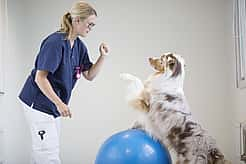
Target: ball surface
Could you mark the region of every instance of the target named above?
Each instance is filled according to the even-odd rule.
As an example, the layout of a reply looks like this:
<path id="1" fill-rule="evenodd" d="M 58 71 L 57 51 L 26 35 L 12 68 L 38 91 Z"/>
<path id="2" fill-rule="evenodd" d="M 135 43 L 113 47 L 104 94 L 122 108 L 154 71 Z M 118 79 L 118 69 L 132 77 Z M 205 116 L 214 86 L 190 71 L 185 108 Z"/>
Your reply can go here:
<path id="1" fill-rule="evenodd" d="M 135 129 L 127 130 L 115 134 L 108 138 L 103 144 L 100 148 L 96 157 L 95 164 L 171 164 L 171 158 L 169 153 L 167 149 L 143 131 Z"/>

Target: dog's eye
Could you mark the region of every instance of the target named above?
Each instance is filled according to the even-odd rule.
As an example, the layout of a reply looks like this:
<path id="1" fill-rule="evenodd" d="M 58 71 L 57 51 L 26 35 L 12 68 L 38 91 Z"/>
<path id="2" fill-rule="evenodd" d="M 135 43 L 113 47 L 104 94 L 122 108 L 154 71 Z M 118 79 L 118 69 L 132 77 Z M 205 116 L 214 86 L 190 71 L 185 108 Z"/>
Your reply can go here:
<path id="1" fill-rule="evenodd" d="M 171 60 L 167 62 L 169 63 L 167 64 L 172 65 L 176 63 L 172 60 Z"/>
<path id="2" fill-rule="evenodd" d="M 175 61 L 174 60 L 170 60 L 168 63 L 169 66 L 172 70 L 175 65 Z"/>
<path id="3" fill-rule="evenodd" d="M 168 65 L 173 66 L 174 66 L 174 63 L 171 63 Z"/>

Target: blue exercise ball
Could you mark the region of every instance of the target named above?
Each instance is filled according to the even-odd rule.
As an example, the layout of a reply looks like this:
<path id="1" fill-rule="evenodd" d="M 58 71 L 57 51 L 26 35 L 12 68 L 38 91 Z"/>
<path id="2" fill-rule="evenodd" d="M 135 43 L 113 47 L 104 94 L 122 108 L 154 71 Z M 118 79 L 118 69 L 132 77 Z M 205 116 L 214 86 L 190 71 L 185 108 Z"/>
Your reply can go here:
<path id="1" fill-rule="evenodd" d="M 96 157 L 95 164 L 171 164 L 171 158 L 168 150 L 157 141 L 152 138 L 147 134 L 143 130 L 132 129 L 130 130 L 126 130 L 115 134 L 106 140 L 100 148 Z"/>

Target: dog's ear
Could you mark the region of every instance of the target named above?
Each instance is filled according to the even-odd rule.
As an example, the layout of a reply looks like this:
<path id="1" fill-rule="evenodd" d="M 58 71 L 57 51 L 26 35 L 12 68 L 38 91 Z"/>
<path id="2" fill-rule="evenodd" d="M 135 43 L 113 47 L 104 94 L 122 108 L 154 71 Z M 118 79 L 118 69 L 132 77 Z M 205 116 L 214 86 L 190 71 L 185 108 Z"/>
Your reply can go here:
<path id="1" fill-rule="evenodd" d="M 174 57 L 174 58 L 169 61 L 168 64 L 170 70 L 172 70 L 173 74 L 172 73 L 172 77 L 175 77 L 182 73 L 182 68 L 181 63 L 177 60 L 178 59 Z"/>

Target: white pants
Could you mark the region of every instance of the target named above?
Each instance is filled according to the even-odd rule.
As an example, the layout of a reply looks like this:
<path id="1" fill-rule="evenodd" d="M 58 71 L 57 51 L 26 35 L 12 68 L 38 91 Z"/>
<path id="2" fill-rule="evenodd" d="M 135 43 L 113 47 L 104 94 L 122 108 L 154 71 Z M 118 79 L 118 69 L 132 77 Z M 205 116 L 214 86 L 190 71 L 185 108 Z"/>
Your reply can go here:
<path id="1" fill-rule="evenodd" d="M 23 106 L 26 119 L 30 129 L 32 141 L 32 155 L 31 164 L 61 164 L 60 158 L 59 155 L 59 151 L 60 129 L 60 118 L 55 118 L 52 116 L 34 109 L 25 104 L 26 103 L 21 102 Z"/>

